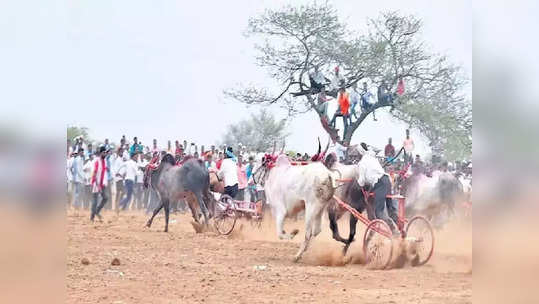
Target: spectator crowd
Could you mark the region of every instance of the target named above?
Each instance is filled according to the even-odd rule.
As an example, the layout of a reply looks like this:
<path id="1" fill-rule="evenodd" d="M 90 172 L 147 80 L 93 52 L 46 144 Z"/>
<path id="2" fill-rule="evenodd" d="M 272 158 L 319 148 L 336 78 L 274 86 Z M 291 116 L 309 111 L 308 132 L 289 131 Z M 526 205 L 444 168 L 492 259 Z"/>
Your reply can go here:
<path id="1" fill-rule="evenodd" d="M 144 174 L 146 166 L 158 155 L 168 153 L 174 156 L 178 163 L 187 157 L 193 157 L 201 160 L 209 171 L 213 170 L 224 183 L 224 192 L 237 200 L 254 202 L 259 198 L 263 198 L 263 188 L 255 183 L 253 177 L 257 164 L 262 158 L 263 154 L 249 153 L 245 147 L 239 144 L 235 154 L 233 147 L 217 147 L 213 145 L 208 149 L 193 143 L 175 141 L 173 146 L 169 139 L 165 148 L 159 147 L 155 138 L 150 146 L 142 144 L 135 136 L 130 143 L 124 134 L 117 145 L 106 139 L 97 146 L 80 136 L 67 141 L 67 164 L 66 168 L 68 201 L 75 209 L 92 209 L 92 221 L 95 215 L 100 218 L 99 213 L 102 208 L 117 211 L 133 209 L 152 211 L 158 203 L 157 194 L 150 188 L 144 187 Z M 402 147 L 398 152 L 394 147 L 391 137 L 383 150 L 383 156 L 378 156 L 380 163 L 388 163 L 387 171 L 397 171 L 410 168 L 415 173 L 423 173 L 428 176 L 434 169 L 458 170 L 466 173 L 467 167 L 471 172 L 471 164 L 457 163 L 453 166 L 439 161 L 425 162 L 421 158 L 419 154 L 413 155 L 415 144 L 407 129 Z M 338 160 L 343 161 L 349 157 L 349 148 L 342 143 L 337 135 L 337 139 L 330 147 L 329 153 L 335 153 Z M 291 160 L 304 162 L 312 160 L 308 153 L 289 154 Z M 183 202 L 172 202 L 171 211 L 183 211 L 186 207 Z M 378 152 L 376 148 L 371 147 L 373 151 Z M 355 113 L 352 106 L 351 114 Z"/>

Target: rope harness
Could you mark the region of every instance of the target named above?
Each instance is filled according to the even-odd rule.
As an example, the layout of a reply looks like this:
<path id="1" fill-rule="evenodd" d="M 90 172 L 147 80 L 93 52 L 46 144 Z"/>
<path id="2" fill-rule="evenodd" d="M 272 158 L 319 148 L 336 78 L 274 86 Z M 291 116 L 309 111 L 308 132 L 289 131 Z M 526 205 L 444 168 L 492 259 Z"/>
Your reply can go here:
<path id="1" fill-rule="evenodd" d="M 161 162 L 161 160 L 158 155 L 159 154 L 155 154 L 152 158 L 147 166 L 146 166 L 144 174 L 144 188 L 148 188 L 151 184 L 151 173 L 156 170 L 159 166 Z"/>

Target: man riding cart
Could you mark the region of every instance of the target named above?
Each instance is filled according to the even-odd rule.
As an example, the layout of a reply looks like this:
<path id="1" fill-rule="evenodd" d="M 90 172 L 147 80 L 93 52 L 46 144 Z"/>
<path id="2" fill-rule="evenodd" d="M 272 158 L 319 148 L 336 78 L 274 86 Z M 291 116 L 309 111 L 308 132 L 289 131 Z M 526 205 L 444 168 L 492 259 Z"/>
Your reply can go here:
<path id="1" fill-rule="evenodd" d="M 392 199 L 387 197 L 387 196 L 392 194 L 391 183 L 389 176 L 380 164 L 376 157 L 369 153 L 367 146 L 363 143 L 358 147 L 360 160 L 357 165 L 358 175 L 358 184 L 363 188 L 369 188 L 368 191 L 374 193 L 374 203 L 375 217 L 385 221 L 391 229 L 395 236 L 399 233 L 391 220 L 392 219 L 396 224 L 398 221 L 397 209 Z M 387 207 L 387 213 L 391 219 L 390 220 L 383 210 Z"/>

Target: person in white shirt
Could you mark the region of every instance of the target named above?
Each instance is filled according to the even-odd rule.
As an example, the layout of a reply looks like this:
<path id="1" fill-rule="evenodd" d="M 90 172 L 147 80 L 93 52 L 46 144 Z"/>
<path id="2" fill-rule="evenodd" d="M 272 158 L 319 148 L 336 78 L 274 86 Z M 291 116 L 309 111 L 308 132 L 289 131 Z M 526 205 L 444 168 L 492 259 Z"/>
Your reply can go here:
<path id="1" fill-rule="evenodd" d="M 339 66 L 336 66 L 335 68 L 335 72 L 332 78 L 331 83 L 331 92 L 335 92 L 335 96 L 333 97 L 337 97 L 337 91 L 342 87 L 344 87 L 346 81 L 345 77 L 340 74 Z"/>
<path id="2" fill-rule="evenodd" d="M 92 194 L 91 180 L 92 176 L 92 170 L 94 167 L 94 155 L 90 155 L 90 159 L 86 160 L 86 161 L 83 168 L 85 180 L 85 196 L 84 209 L 88 209 L 91 206 Z"/>
<path id="3" fill-rule="evenodd" d="M 122 149 L 122 154 L 119 154 L 123 157 L 120 157 L 120 159 L 125 160 L 129 159 L 129 146 L 127 143 Z"/>
<path id="4" fill-rule="evenodd" d="M 118 169 L 117 175 L 124 179 L 124 185 L 126 192 L 126 196 L 119 202 L 118 209 L 126 210 L 130 202 L 133 195 L 134 185 L 138 169 L 138 163 L 134 160 L 138 157 L 138 152 L 135 152 L 130 159 L 124 162 Z"/>
<path id="5" fill-rule="evenodd" d="M 317 93 L 321 91 L 324 87 L 324 86 L 328 81 L 320 70 L 318 66 L 314 66 L 314 72 L 310 73 L 309 74 L 309 78 L 311 86 L 311 90 L 313 93 Z"/>
<path id="6" fill-rule="evenodd" d="M 134 192 L 136 202 L 137 206 L 137 209 L 145 208 L 145 205 L 143 201 L 143 195 L 144 189 L 143 185 L 144 175 L 144 170 L 146 166 L 148 163 L 140 153 L 138 156 L 137 164 L 138 168 L 136 176 Z"/>
<path id="7" fill-rule="evenodd" d="M 343 162 L 346 158 L 346 155 L 348 148 L 341 143 L 340 137 L 341 136 L 337 135 L 334 142 L 333 143 L 328 149 L 328 154 L 335 153 L 339 162 Z"/>
<path id="8" fill-rule="evenodd" d="M 73 175 L 71 169 L 73 163 L 74 157 L 73 153 L 72 155 L 69 155 L 66 161 L 66 168 L 67 188 L 67 203 L 70 204 L 72 203 L 73 189 Z"/>
<path id="9" fill-rule="evenodd" d="M 238 191 L 238 178 L 236 162 L 233 159 L 233 152 L 232 147 L 228 147 L 224 153 L 225 157 L 221 164 L 220 170 L 218 171 L 218 175 L 219 179 L 224 180 L 224 194 L 227 194 L 233 198 L 237 195 Z"/>
<path id="10" fill-rule="evenodd" d="M 342 162 L 346 159 L 347 147 L 340 143 L 340 142 L 338 137 L 337 140 L 335 144 L 336 148 L 335 149 L 340 162 Z"/>
<path id="11" fill-rule="evenodd" d="M 119 177 L 117 174 L 119 169 L 122 165 L 124 161 L 128 159 L 128 154 L 126 154 L 126 150 L 119 148 L 113 164 L 111 164 L 112 168 L 111 169 L 111 173 L 114 177 L 115 189 L 116 189 L 115 200 L 115 205 L 117 209 L 119 204 L 121 198 L 122 198 L 125 191 L 124 186 L 124 182 L 120 175 Z"/>
<path id="12" fill-rule="evenodd" d="M 375 157 L 364 149 L 366 145 L 362 143 L 358 148 L 360 152 L 361 158 L 357 166 L 358 180 L 358 184 L 362 187 L 369 187 L 371 192 L 374 192 L 374 201 L 375 217 L 378 219 L 385 220 L 395 235 L 396 229 L 391 219 L 396 223 L 398 218 L 397 213 L 397 209 L 392 199 L 386 196 L 391 194 L 391 182 L 389 177 Z M 387 212 L 391 220 L 387 217 L 384 210 L 387 206 Z"/>
<path id="13" fill-rule="evenodd" d="M 84 174 L 83 170 L 84 160 L 84 150 L 80 149 L 73 159 L 70 170 L 72 174 L 73 180 L 72 179 L 73 187 L 73 206 L 77 209 L 83 206 Z"/>
<path id="14" fill-rule="evenodd" d="M 361 106 L 356 109 L 356 105 L 360 104 L 361 98 L 360 94 L 357 90 L 357 83 L 352 84 L 352 89 L 350 93 L 350 107 L 349 120 L 349 124 L 352 124 L 352 116 L 353 116 L 357 119 L 359 114 L 361 114 Z"/>

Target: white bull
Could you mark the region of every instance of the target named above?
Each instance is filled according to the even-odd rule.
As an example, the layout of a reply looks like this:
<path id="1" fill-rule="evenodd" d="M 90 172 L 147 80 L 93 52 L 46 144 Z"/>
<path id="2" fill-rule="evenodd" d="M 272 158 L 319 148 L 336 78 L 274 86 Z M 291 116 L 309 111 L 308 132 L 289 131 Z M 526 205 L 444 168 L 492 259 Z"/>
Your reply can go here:
<path id="1" fill-rule="evenodd" d="M 295 257 L 293 261 L 297 262 L 308 247 L 312 238 L 317 236 L 321 230 L 321 221 L 322 213 L 332 199 L 335 190 L 334 179 L 331 172 L 321 163 L 317 162 L 302 166 L 292 166 L 285 155 L 281 155 L 276 159 L 274 168 L 269 168 L 271 162 L 265 161 L 262 170 L 265 177 L 258 178 L 259 182 L 263 183 L 267 204 L 271 206 L 272 213 L 276 221 L 277 236 L 281 239 L 291 239 L 297 234 L 297 230 L 288 235 L 284 230 L 283 227 L 285 217 L 290 217 L 305 209 L 305 239 Z"/>

